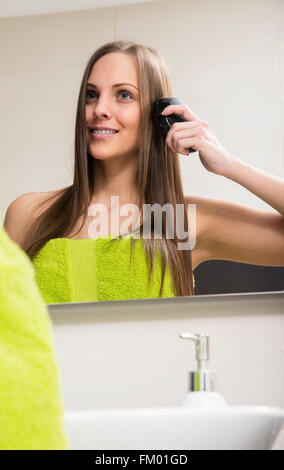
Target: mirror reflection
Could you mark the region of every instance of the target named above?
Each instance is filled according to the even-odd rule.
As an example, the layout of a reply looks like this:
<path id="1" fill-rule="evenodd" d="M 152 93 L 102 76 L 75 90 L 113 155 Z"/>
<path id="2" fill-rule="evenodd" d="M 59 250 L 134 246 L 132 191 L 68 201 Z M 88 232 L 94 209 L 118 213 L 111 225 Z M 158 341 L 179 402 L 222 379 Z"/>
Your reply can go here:
<path id="1" fill-rule="evenodd" d="M 222 124 L 217 132 L 208 116 L 217 117 L 219 110 L 197 105 L 200 92 L 190 91 L 190 75 L 183 73 L 185 66 L 178 61 L 187 57 L 186 49 L 176 60 L 177 71 L 168 65 L 171 49 L 169 44 L 161 50 L 160 43 L 153 34 L 153 40 L 123 39 L 124 33 L 120 39 L 105 42 L 90 52 L 76 91 L 75 125 L 72 181 L 48 191 L 37 183 L 8 203 L 3 224 L 8 234 L 32 260 L 38 285 L 46 303 L 93 301 L 182 296 L 218 293 L 279 290 L 283 289 L 284 257 L 284 178 L 251 163 L 242 153 L 244 145 L 228 145 L 222 133 Z M 261 207 L 239 201 L 239 193 L 232 199 L 231 187 L 260 201 Z M 53 159 L 47 185 L 55 186 L 57 165 Z M 196 194 L 193 190 L 194 172 L 198 168 L 200 186 Z M 221 118 L 233 127 L 238 125 L 236 118 L 229 114 Z M 184 85 L 174 87 L 172 77 L 179 71 Z M 42 123 L 36 130 L 49 133 L 41 113 Z M 28 107 L 19 120 L 24 127 L 29 111 Z M 220 196 L 220 187 L 228 188 L 228 197 Z M 43 178 L 41 165 L 37 164 L 38 173 L 34 177 Z M 205 185 L 214 180 L 212 195 Z M 186 10 L 186 2 L 180 2 L 180 7 Z M 213 64 L 208 60 L 208 75 Z M 157 100 L 164 105 L 157 110 Z M 155 6 L 140 5 L 146 10 Z M 17 142 L 15 148 L 18 152 L 21 145 Z M 58 124 L 53 123 L 53 134 Z M 226 91 L 224 101 L 230 95 Z M 55 107 L 60 110 L 60 102 Z"/>

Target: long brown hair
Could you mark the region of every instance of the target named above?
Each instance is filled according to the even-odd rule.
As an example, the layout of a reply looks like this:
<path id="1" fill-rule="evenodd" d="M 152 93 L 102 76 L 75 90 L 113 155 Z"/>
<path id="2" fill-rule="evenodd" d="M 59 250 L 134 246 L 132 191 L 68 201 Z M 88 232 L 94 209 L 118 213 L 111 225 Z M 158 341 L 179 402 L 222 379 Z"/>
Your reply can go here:
<path id="1" fill-rule="evenodd" d="M 177 155 L 171 155 L 167 146 L 164 142 L 154 123 L 152 105 L 157 98 L 172 96 L 172 91 L 167 67 L 162 57 L 155 49 L 130 41 L 114 41 L 103 45 L 93 54 L 89 60 L 84 73 L 79 93 L 77 108 L 75 130 L 75 163 L 73 184 L 56 192 L 46 202 L 54 201 L 42 210 L 28 230 L 24 249 L 31 260 L 49 239 L 65 237 L 70 233 L 81 215 L 84 221 L 78 231 L 84 226 L 88 213 L 88 209 L 94 190 L 95 181 L 93 164 L 94 160 L 87 150 L 85 115 L 87 81 L 95 63 L 104 55 L 113 52 L 120 52 L 131 55 L 136 61 L 138 68 L 140 102 L 141 106 L 140 140 L 137 172 L 136 179 L 139 196 L 140 207 L 143 202 L 147 204 L 171 204 L 174 209 L 174 218 L 176 214 L 176 204 L 184 204 L 184 230 L 188 231 L 188 223 L 187 210 L 184 199 L 179 161 Z M 161 239 L 147 238 L 141 237 L 146 254 L 149 267 L 149 283 L 152 274 L 154 261 L 157 250 L 160 254 L 162 273 L 160 295 L 162 291 L 166 267 L 170 266 L 177 296 L 194 295 L 192 272 L 191 250 L 178 250 L 178 241 L 175 228 L 173 239 L 166 238 L 164 219 L 163 219 Z M 131 256 L 133 245 L 137 239 L 133 238 L 131 242 Z M 142 234 L 143 223 L 139 227 Z"/>

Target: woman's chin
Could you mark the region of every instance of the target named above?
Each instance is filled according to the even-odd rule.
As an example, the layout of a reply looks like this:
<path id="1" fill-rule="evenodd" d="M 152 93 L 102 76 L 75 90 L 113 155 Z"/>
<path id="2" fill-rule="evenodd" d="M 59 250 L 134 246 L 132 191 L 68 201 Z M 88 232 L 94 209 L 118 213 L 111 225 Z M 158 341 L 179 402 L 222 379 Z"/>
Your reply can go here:
<path id="1" fill-rule="evenodd" d="M 89 152 L 90 154 L 94 159 L 104 161 L 113 160 L 117 158 L 121 157 L 121 155 L 113 154 L 115 153 L 93 152 Z"/>

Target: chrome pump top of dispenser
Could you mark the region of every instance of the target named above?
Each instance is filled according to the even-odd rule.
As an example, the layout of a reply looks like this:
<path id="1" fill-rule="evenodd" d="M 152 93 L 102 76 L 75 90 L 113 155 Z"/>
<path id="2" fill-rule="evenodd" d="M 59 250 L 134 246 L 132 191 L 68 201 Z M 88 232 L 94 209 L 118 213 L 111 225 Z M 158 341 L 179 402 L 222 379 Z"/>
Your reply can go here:
<path id="1" fill-rule="evenodd" d="M 196 358 L 198 365 L 197 371 L 189 371 L 189 391 L 194 392 L 207 392 L 211 392 L 215 391 L 215 370 L 208 370 L 209 350 L 209 344 L 210 334 L 199 334 L 184 333 L 180 334 L 180 339 L 186 339 L 193 340 L 196 344 Z"/>

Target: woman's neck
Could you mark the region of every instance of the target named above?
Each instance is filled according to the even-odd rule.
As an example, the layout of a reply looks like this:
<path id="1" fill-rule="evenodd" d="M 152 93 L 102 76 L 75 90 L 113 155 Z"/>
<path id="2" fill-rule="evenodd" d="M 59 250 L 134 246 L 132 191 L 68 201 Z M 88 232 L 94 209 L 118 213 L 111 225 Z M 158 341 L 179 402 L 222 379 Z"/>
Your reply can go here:
<path id="1" fill-rule="evenodd" d="M 116 161 L 101 161 L 95 160 L 94 171 L 94 192 L 92 198 L 93 202 L 111 204 L 111 197 L 115 196 L 119 197 L 119 204 L 132 203 L 138 203 L 138 194 L 139 194 L 136 182 L 137 168 L 137 160 L 131 160 L 123 163 Z"/>

